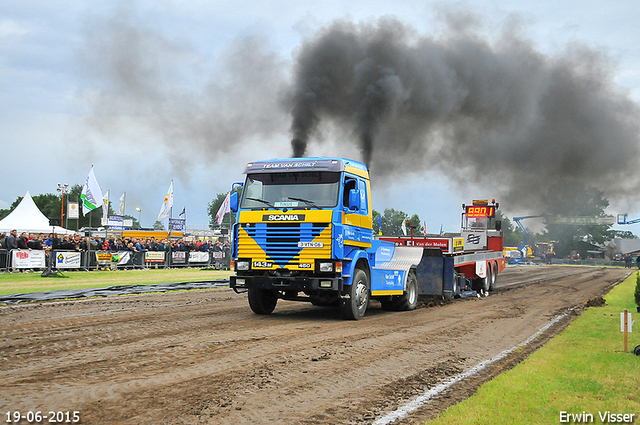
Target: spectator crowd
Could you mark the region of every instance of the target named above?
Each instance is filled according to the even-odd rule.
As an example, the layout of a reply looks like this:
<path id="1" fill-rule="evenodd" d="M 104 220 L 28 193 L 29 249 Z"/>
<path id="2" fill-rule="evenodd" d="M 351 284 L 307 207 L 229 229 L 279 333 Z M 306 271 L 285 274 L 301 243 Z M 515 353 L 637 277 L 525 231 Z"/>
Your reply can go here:
<path id="1" fill-rule="evenodd" d="M 110 236 L 106 238 L 96 235 L 89 237 L 82 237 L 78 234 L 72 235 L 63 235 L 61 239 L 57 233 L 50 233 L 48 237 L 43 234 L 28 234 L 24 231 L 18 236 L 17 230 L 13 230 L 8 234 L 4 232 L 0 234 L 0 249 L 13 250 L 54 250 L 77 251 L 132 251 L 136 252 L 157 251 L 189 251 L 212 252 L 225 252 L 225 258 L 230 253 L 230 245 L 228 241 L 196 240 L 174 239 L 170 241 L 166 239 L 158 240 L 154 237 L 143 239 Z"/>

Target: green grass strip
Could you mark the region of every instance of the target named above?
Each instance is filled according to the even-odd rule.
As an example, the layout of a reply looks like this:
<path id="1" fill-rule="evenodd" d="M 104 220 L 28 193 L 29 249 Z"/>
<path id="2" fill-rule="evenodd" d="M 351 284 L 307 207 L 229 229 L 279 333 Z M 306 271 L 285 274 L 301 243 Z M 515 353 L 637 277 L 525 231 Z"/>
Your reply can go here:
<path id="1" fill-rule="evenodd" d="M 452 424 L 538 424 L 580 423 L 568 416 L 560 417 L 562 411 L 568 414 L 591 414 L 585 417 L 588 423 L 610 423 L 601 421 L 599 413 L 634 414 L 632 423 L 640 424 L 640 357 L 633 354 L 634 347 L 640 344 L 640 314 L 636 313 L 634 298 L 637 275 L 633 274 L 604 297 L 606 301 L 606 306 L 588 308 L 563 331 L 517 366 L 481 386 L 474 396 L 448 409 L 437 418 L 426 423 L 430 425 Z M 624 352 L 623 335 L 620 331 L 620 313 L 626 309 L 633 314 L 634 325 L 633 333 L 628 334 L 629 353 Z"/>
<path id="2" fill-rule="evenodd" d="M 230 271 L 219 271 L 208 269 L 198 269 L 183 268 L 179 269 L 142 269 L 107 271 L 95 271 L 87 272 L 83 271 L 63 272 L 64 278 L 50 277 L 41 277 L 41 272 L 31 273 L 0 273 L 0 295 L 18 294 L 65 289 L 75 289 L 102 288 L 117 285 L 146 285 L 163 283 L 186 282 L 223 279 L 228 279 Z"/>

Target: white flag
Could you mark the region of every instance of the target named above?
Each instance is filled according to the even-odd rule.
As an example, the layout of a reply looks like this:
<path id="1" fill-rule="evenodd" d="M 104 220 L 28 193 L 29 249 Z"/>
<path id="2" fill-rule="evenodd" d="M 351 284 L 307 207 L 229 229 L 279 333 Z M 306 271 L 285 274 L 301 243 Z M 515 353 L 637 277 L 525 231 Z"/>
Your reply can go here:
<path id="1" fill-rule="evenodd" d="M 407 229 L 405 224 L 405 220 L 403 220 L 401 225 L 401 229 L 405 237 L 407 234 Z"/>
<path id="2" fill-rule="evenodd" d="M 103 199 L 103 206 L 102 204 L 103 210 L 103 218 L 107 219 L 108 217 L 108 212 L 109 196 L 109 192 L 111 191 L 108 191 L 104 194 Z"/>
<path id="3" fill-rule="evenodd" d="M 164 218 L 170 217 L 171 213 L 171 209 L 173 205 L 173 181 L 171 181 L 171 184 L 167 193 L 165 197 L 159 214 L 157 220 L 160 221 Z"/>
<path id="4" fill-rule="evenodd" d="M 126 192 L 120 197 L 119 202 L 120 200 L 119 213 L 120 216 L 124 216 L 125 198 L 125 196 Z"/>
<path id="5" fill-rule="evenodd" d="M 102 192 L 96 179 L 94 173 L 93 166 L 92 166 L 81 193 L 80 197 L 82 201 L 83 208 L 82 208 L 84 216 L 89 212 L 94 210 L 99 207 L 103 206 L 102 196 Z"/>
<path id="6" fill-rule="evenodd" d="M 222 224 L 223 218 L 226 213 L 230 213 L 231 212 L 230 207 L 230 191 L 225 198 L 216 215 L 216 222 L 218 226 Z"/>

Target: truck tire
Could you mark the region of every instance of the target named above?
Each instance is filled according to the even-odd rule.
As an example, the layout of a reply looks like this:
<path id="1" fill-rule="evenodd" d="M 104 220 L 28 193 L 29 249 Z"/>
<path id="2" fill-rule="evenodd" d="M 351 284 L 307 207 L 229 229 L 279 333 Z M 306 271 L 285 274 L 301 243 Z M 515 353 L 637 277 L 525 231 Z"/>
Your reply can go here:
<path id="1" fill-rule="evenodd" d="M 498 267 L 497 263 L 493 263 L 490 288 L 491 291 L 495 291 L 497 278 L 498 272 L 497 273 Z"/>
<path id="2" fill-rule="evenodd" d="M 386 310 L 403 311 L 408 311 L 413 310 L 417 307 L 418 299 L 418 292 L 417 279 L 414 271 L 410 271 L 407 278 L 406 291 L 404 291 L 403 295 L 395 296 L 391 299 L 390 304 Z"/>
<path id="3" fill-rule="evenodd" d="M 341 313 L 344 320 L 359 320 L 363 318 L 369 303 L 370 287 L 369 279 L 366 273 L 361 269 L 355 269 L 354 276 L 352 283 L 348 288 L 348 298 L 342 298 L 340 301 Z"/>
<path id="4" fill-rule="evenodd" d="M 493 272 L 492 274 L 492 268 L 490 264 L 487 264 L 487 269 L 486 276 L 483 280 L 482 278 L 483 284 L 482 288 L 485 293 L 489 293 L 491 286 Z"/>
<path id="5" fill-rule="evenodd" d="M 278 297 L 273 291 L 259 288 L 248 288 L 248 299 L 250 307 L 253 312 L 257 314 L 264 315 L 268 315 L 272 313 L 277 303 Z"/>

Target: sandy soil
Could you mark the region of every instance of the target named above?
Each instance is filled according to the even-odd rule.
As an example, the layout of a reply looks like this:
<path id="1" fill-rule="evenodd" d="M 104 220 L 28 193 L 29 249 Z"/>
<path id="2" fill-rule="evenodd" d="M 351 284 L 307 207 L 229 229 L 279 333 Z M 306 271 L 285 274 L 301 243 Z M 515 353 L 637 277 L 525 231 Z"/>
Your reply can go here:
<path id="1" fill-rule="evenodd" d="M 462 299 L 452 303 L 432 302 L 412 312 L 385 312 L 373 301 L 363 321 L 342 321 L 337 310 L 281 300 L 271 316 L 256 316 L 249 309 L 246 297 L 227 289 L 220 289 L 104 298 L 80 301 L 35 303 L 0 308 L 0 412 L 15 411 L 78 411 L 83 424 L 179 424 L 368 424 L 430 388 L 522 342 L 564 311 L 573 311 L 526 350 L 497 363 L 480 374 L 459 383 L 399 423 L 419 423 L 472 394 L 481 383 L 512 366 L 559 331 L 591 300 L 603 294 L 630 272 L 626 269 L 537 266 L 508 269 L 498 277 L 501 289 L 484 298 Z"/>

